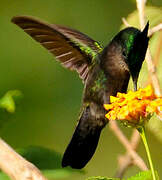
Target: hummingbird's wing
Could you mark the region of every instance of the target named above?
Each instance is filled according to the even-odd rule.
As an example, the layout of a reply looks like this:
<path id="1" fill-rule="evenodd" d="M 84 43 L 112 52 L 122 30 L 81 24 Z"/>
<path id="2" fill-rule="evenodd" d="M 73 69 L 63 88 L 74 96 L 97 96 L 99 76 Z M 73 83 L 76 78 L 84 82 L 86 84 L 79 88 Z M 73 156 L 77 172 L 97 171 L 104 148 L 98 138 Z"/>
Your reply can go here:
<path id="1" fill-rule="evenodd" d="M 71 70 L 76 70 L 83 81 L 84 82 L 85 82 L 88 76 L 89 67 L 94 63 L 95 59 L 94 57 L 102 50 L 101 46 L 95 41 L 90 38 L 86 35 L 78 31 L 65 27 L 58 25 L 50 24 L 41 21 L 29 16 L 18 16 L 12 18 L 12 22 L 19 26 L 21 28 L 34 39 L 38 42 L 57 58 L 56 59 L 60 61 L 63 66 Z"/>

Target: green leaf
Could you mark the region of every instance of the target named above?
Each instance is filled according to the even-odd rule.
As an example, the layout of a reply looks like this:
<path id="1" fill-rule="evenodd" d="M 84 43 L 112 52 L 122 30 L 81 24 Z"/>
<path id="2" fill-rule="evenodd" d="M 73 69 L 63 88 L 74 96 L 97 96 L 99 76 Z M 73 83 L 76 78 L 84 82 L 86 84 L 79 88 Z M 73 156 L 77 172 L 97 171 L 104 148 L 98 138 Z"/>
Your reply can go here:
<path id="1" fill-rule="evenodd" d="M 57 169 L 55 170 L 42 170 L 43 175 L 49 180 L 54 180 L 58 179 L 65 178 L 69 177 L 71 174 L 71 172 L 65 169 Z M 0 173 L 0 180 L 11 180 L 5 173 L 1 172 Z"/>
<path id="2" fill-rule="evenodd" d="M 0 180 L 11 180 L 5 173 L 1 172 L 0 173 Z"/>
<path id="3" fill-rule="evenodd" d="M 69 177 L 72 173 L 73 172 L 66 170 L 68 169 L 57 169 L 55 170 L 42 170 L 43 175 L 49 180 L 53 180 L 65 178 Z"/>
<path id="4" fill-rule="evenodd" d="M 152 180 L 152 176 L 151 171 L 143 171 L 141 172 L 140 172 L 134 176 L 131 177 L 126 180 Z M 157 173 L 156 171 L 157 180 L 159 180 L 159 178 Z"/>
<path id="5" fill-rule="evenodd" d="M 151 171 L 142 171 L 144 172 L 140 172 L 134 176 L 131 177 L 126 180 L 152 180 L 152 176 Z M 118 178 L 110 178 L 98 176 L 96 177 L 90 177 L 85 180 L 121 180 Z M 158 174 L 156 171 L 156 176 L 157 180 L 159 180 Z"/>
<path id="6" fill-rule="evenodd" d="M 121 180 L 118 178 L 110 178 L 98 176 L 96 177 L 90 177 L 85 180 Z"/>
<path id="7" fill-rule="evenodd" d="M 29 147 L 18 149 L 17 152 L 23 157 L 35 165 L 41 170 L 48 169 L 60 169 L 61 167 L 61 154 L 53 150 L 46 148 L 38 146 L 29 146 Z"/>
<path id="8" fill-rule="evenodd" d="M 22 93 L 18 90 L 11 90 L 7 92 L 0 100 L 0 108 L 4 109 L 10 113 L 16 112 L 15 111 L 15 99 L 21 97 L 22 95 Z"/>
<path id="9" fill-rule="evenodd" d="M 19 149 L 16 151 L 27 160 L 33 164 L 41 170 L 45 176 L 49 179 L 55 179 L 64 178 L 69 176 L 73 173 L 77 172 L 81 173 L 85 173 L 84 172 L 83 170 L 74 170 L 70 168 L 62 168 L 61 165 L 62 155 L 59 153 L 53 150 L 46 148 L 38 146 L 28 146 L 30 147 Z"/>

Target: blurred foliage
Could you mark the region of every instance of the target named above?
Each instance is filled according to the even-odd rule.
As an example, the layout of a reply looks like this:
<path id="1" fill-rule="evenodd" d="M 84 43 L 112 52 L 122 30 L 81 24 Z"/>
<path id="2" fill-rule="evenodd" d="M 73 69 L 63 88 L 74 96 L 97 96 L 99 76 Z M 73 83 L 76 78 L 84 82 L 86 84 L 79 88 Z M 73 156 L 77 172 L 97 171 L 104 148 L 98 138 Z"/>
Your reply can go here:
<path id="1" fill-rule="evenodd" d="M 11 180 L 5 173 L 1 172 L 0 173 L 0 179 L 5 180 Z"/>
<path id="2" fill-rule="evenodd" d="M 60 160 L 61 156 L 54 152 L 64 152 L 72 134 L 78 115 L 82 93 L 83 85 L 78 77 L 77 73 L 71 73 L 67 70 L 61 67 L 47 51 L 34 41 L 21 30 L 10 22 L 11 18 L 16 15 L 31 15 L 53 23 L 65 25 L 80 30 L 96 40 L 100 41 L 104 45 L 108 43 L 113 36 L 118 32 L 121 26 L 121 17 L 130 17 L 137 19 L 137 13 L 133 12 L 136 8 L 135 0 L 123 0 L 109 1 L 105 0 L 101 2 L 97 0 L 80 1 L 72 0 L 48 0 L 44 1 L 36 0 L 35 1 L 29 0 L 13 0 L 15 1 L 6 0 L 1 2 L 0 20 L 1 24 L 0 35 L 1 68 L 0 85 L 1 89 L 0 94 L 1 96 L 10 89 L 19 89 L 24 95 L 23 101 L 12 116 L 2 116 L 3 113 L 0 112 L 1 117 L 0 121 L 7 122 L 1 129 L 0 134 L 12 147 L 20 149 L 32 161 L 44 168 L 48 163 L 43 164 L 36 161 L 40 154 L 44 162 L 46 152 L 52 160 L 48 159 L 50 163 L 48 167 L 56 167 L 54 170 L 49 168 L 43 171 L 46 176 L 50 179 L 56 179 L 67 180 L 69 175 L 74 174 L 69 178 L 72 180 L 81 180 L 91 176 L 113 176 L 116 171 L 116 158 L 119 153 L 123 153 L 126 151 L 107 127 L 105 129 L 100 140 L 99 146 L 93 158 L 86 167 L 86 174 L 71 173 L 69 170 L 58 168 L 52 162 L 54 159 L 59 162 L 58 166 L 60 166 Z M 159 143 L 152 134 L 148 134 L 153 159 L 160 176 L 162 176 L 161 168 L 162 164 L 162 149 L 157 147 Z M 149 0 L 149 4 L 157 7 L 148 7 L 147 13 L 151 25 L 152 26 L 161 21 L 161 12 L 162 0 Z M 161 34 L 157 32 L 150 40 L 152 54 L 156 56 Z M 139 86 L 144 87 L 148 77 L 146 62 L 140 74 Z M 161 82 L 162 80 L 162 60 L 162 55 L 160 55 L 158 63 L 158 75 Z M 126 173 L 125 177 L 129 177 L 139 171 L 138 167 L 133 167 Z M 138 151 L 143 158 L 146 159 L 143 146 L 140 146 Z M 32 150 L 31 147 L 44 147 L 43 151 L 37 154 L 37 150 Z M 127 128 L 121 128 L 128 137 L 131 133 L 131 130 Z M 129 23 L 137 27 L 138 23 L 132 19 Z M 154 127 L 157 122 L 152 119 L 149 124 Z M 4 180 L 6 176 L 0 172 L 0 179 Z M 24 147 L 30 146 L 33 145 L 28 149 L 30 153 L 28 154 Z M 32 152 L 35 153 L 36 157 L 28 155 Z M 155 128 L 156 131 L 160 126 L 160 122 Z M 156 136 L 162 136 L 159 130 Z M 56 149 L 52 151 L 47 148 Z"/>
<path id="3" fill-rule="evenodd" d="M 29 146 L 29 147 L 18 149 L 17 152 L 27 160 L 29 161 L 38 167 L 40 170 L 45 169 L 60 169 L 61 167 L 61 154 L 53 150 L 46 148 L 38 146 Z"/>
<path id="4" fill-rule="evenodd" d="M 22 93 L 18 90 L 11 90 L 7 92 L 0 100 L 0 108 L 2 108 L 9 112 L 10 113 L 14 113 L 15 111 L 15 107 L 16 109 L 15 104 L 15 100 L 18 98 L 22 97 Z"/>
<path id="5" fill-rule="evenodd" d="M 69 176 L 73 173 L 69 171 L 64 169 L 54 169 L 52 170 L 42 170 L 42 174 L 47 178 L 49 179 L 47 180 L 55 180 L 65 178 L 69 178 Z M 0 173 L 0 179 L 3 180 L 11 180 L 5 173 L 1 172 Z"/>
<path id="6" fill-rule="evenodd" d="M 11 90 L 4 94 L 3 97 L 0 98 L 0 118 L 1 116 L 0 121 L 0 129 L 8 122 L 7 119 L 10 119 L 8 118 L 12 116 L 8 114 L 11 113 L 13 114 L 15 111 L 16 107 L 16 103 L 18 104 L 19 101 L 22 97 L 22 93 L 18 90 Z M 10 113 L 5 113 L 8 112 Z"/>
<path id="7" fill-rule="evenodd" d="M 43 171 L 43 174 L 50 180 L 59 179 L 63 177 L 67 177 L 71 174 L 67 171 L 62 169 L 63 170 L 58 171 L 60 170 L 54 170 L 48 171 L 48 170 Z M 121 180 L 153 180 L 152 179 L 151 171 L 142 171 L 144 172 L 140 172 L 134 176 L 129 177 L 131 178 L 125 179 L 125 178 Z M 110 178 L 98 176 L 96 177 L 90 177 L 85 180 L 120 180 L 119 178 Z M 10 180 L 8 176 L 7 177 L 4 173 L 0 173 L 0 179 L 2 178 L 4 180 Z M 157 175 L 157 180 L 161 180 L 158 177 Z"/>
<path id="8" fill-rule="evenodd" d="M 162 142 L 162 132 L 161 134 L 162 130 L 162 122 L 159 118 L 158 120 L 158 117 L 154 115 L 151 119 L 148 125 L 148 127 L 153 133 L 160 142 Z"/>
<path id="9" fill-rule="evenodd" d="M 124 178 L 123 180 L 152 180 L 152 176 L 151 171 L 144 171 L 140 172 L 134 176 L 131 177 L 127 179 Z M 121 180 L 118 178 L 113 178 L 99 177 L 91 177 L 85 180 Z M 157 176 L 157 180 L 159 180 L 158 174 Z"/>
<path id="10" fill-rule="evenodd" d="M 88 180 L 119 180 L 119 178 L 109 178 L 103 177 L 97 176 L 99 177 L 92 177 L 85 179 Z"/>
<path id="11" fill-rule="evenodd" d="M 97 177 L 90 177 L 85 180 L 120 180 L 117 178 L 110 178 L 112 179 L 108 178 L 99 176 Z"/>
<path id="12" fill-rule="evenodd" d="M 49 179 L 47 180 L 53 180 L 65 178 L 70 178 L 68 177 L 72 175 L 72 171 L 69 171 L 65 169 L 53 169 L 51 170 L 42 170 L 43 175 L 47 178 Z"/>
<path id="13" fill-rule="evenodd" d="M 143 171 L 141 172 L 140 172 L 134 176 L 131 177 L 126 180 L 152 180 L 152 176 L 151 171 Z M 156 171 L 156 176 L 157 180 L 160 180 L 157 173 Z"/>
<path id="14" fill-rule="evenodd" d="M 18 149 L 17 152 L 23 157 L 27 160 L 32 163 L 41 170 L 43 171 L 43 173 L 49 177 L 54 177 L 57 173 L 57 177 L 63 177 L 70 175 L 70 174 L 75 172 L 79 173 L 84 174 L 84 170 L 77 170 L 70 168 L 64 168 L 64 170 L 61 166 L 62 154 L 59 153 L 55 151 L 54 150 L 39 146 L 29 146 L 29 147 Z M 62 173 L 62 176 L 61 175 Z"/>

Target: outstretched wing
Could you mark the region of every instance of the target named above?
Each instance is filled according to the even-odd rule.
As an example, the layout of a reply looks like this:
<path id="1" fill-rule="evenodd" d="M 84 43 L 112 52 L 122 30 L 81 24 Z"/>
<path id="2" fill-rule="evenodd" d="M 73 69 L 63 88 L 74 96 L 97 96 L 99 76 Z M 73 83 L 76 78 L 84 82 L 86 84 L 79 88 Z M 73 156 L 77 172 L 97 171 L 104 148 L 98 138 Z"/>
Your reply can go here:
<path id="1" fill-rule="evenodd" d="M 65 27 L 59 25 L 51 24 L 46 23 L 29 16 L 18 16 L 12 18 L 12 22 L 19 26 L 21 28 L 34 39 L 38 42 L 57 58 L 56 59 L 60 61 L 63 66 L 71 70 L 76 70 L 83 81 L 85 82 L 88 76 L 89 67 L 94 63 L 95 59 L 94 57 L 102 50 L 101 46 L 95 41 L 90 38 L 84 34 L 78 31 Z"/>

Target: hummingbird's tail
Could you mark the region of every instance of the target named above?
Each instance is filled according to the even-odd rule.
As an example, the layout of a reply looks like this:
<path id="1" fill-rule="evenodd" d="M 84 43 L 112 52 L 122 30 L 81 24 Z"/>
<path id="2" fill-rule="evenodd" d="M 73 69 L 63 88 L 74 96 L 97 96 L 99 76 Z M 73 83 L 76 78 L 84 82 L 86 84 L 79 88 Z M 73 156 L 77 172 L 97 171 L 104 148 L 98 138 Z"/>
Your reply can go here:
<path id="1" fill-rule="evenodd" d="M 75 131 L 69 144 L 64 154 L 62 161 L 62 167 L 71 166 L 72 168 L 79 169 L 83 168 L 88 162 L 92 157 L 96 149 L 100 135 L 102 129 L 105 125 L 107 123 L 102 123 L 106 121 L 104 119 L 103 122 L 100 118 L 99 122 L 100 120 L 100 123 L 96 122 L 97 119 L 92 119 L 91 110 L 90 112 L 90 107 L 86 107 L 83 112 L 80 119 Z"/>

